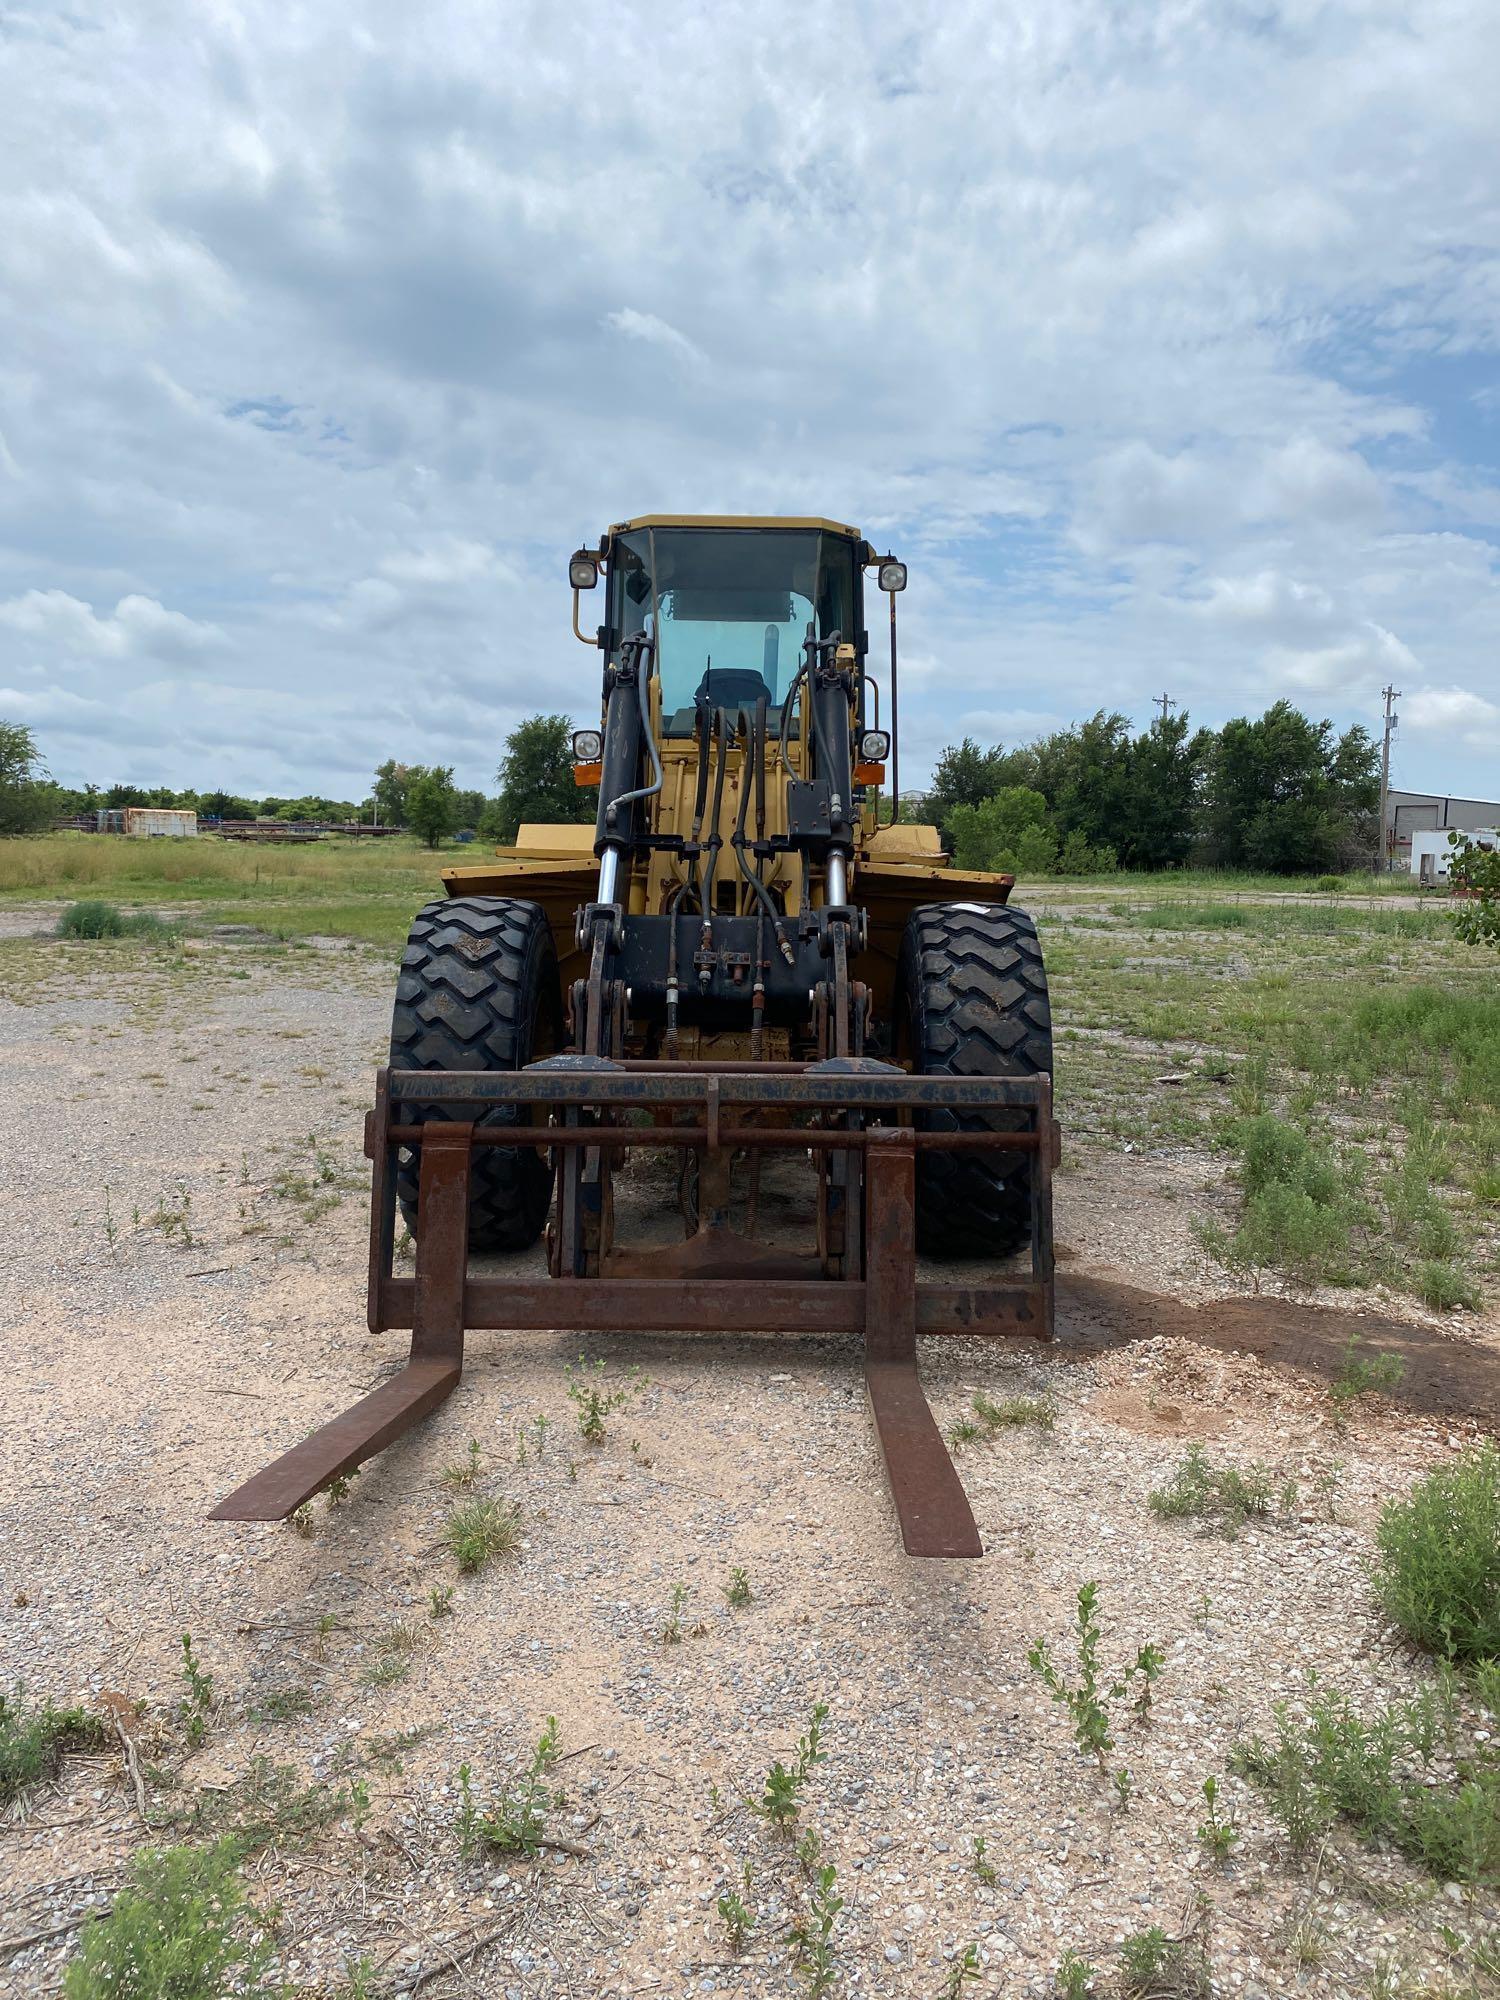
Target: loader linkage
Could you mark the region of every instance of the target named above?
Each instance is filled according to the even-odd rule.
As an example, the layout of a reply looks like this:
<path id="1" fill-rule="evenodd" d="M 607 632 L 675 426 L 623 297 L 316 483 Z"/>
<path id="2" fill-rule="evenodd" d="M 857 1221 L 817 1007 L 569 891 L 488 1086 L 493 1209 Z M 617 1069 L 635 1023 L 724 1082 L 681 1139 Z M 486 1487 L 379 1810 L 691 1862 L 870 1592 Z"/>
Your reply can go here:
<path id="1" fill-rule="evenodd" d="M 1053 1310 L 1052 1170 L 1056 1143 L 1049 1077 L 918 1076 L 867 1058 L 735 1065 L 558 1056 L 515 1072 L 380 1073 L 365 1142 L 373 1167 L 368 1306 L 370 1330 L 411 1329 L 410 1359 L 397 1374 L 241 1486 L 213 1511 L 215 1520 L 278 1520 L 414 1426 L 459 1385 L 466 1329 L 863 1335 L 865 1379 L 905 1548 L 913 1556 L 978 1556 L 983 1552 L 974 1517 L 918 1379 L 916 1336 L 964 1333 L 1051 1338 Z M 1030 1272 L 974 1283 L 918 1282 L 915 1250 L 915 1168 L 921 1149 L 1031 1154 Z M 559 1164 L 558 1218 L 552 1233 L 553 1275 L 519 1278 L 468 1273 L 469 1180 L 475 1150 L 494 1146 L 551 1148 Z M 649 1252 L 611 1250 L 596 1207 L 611 1163 L 630 1147 L 690 1148 L 700 1156 L 697 1233 Z M 768 1246 L 730 1228 L 727 1195 L 729 1160 L 770 1148 L 843 1159 L 844 1174 L 821 1177 L 819 1250 L 800 1254 Z M 420 1163 L 414 1276 L 394 1274 L 397 1153 L 413 1152 Z M 921 1113 L 1008 1114 L 1017 1129 L 919 1130 Z M 481 1124 L 500 1107 L 525 1123 Z M 416 1123 L 417 1106 L 444 1112 Z"/>

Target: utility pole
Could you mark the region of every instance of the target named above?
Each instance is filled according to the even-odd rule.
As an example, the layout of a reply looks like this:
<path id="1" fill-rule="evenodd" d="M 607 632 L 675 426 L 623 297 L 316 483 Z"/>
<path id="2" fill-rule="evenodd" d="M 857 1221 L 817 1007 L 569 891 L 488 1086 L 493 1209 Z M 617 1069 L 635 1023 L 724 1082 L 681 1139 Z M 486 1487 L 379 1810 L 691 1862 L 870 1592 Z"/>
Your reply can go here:
<path id="1" fill-rule="evenodd" d="M 1164 691 L 1161 695 L 1152 698 L 1153 705 L 1160 705 L 1162 712 L 1162 722 L 1166 723 L 1170 708 L 1177 706 L 1177 701 Z"/>
<path id="2" fill-rule="evenodd" d="M 1401 692 L 1388 684 L 1383 690 L 1384 710 L 1377 859 L 1378 872 L 1390 872 L 1390 845 L 1387 832 L 1387 824 L 1391 738 L 1399 719 L 1394 710 L 1393 703 L 1401 697 Z"/>

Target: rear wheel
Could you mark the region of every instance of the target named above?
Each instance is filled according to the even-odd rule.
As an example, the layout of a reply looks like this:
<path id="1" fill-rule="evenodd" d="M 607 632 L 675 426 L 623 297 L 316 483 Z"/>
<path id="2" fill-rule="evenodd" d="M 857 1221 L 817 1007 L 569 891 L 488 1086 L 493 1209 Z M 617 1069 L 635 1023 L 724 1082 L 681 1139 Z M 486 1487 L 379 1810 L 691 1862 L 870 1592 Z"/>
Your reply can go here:
<path id="1" fill-rule="evenodd" d="M 562 1039 L 561 998 L 555 949 L 544 911 L 535 904 L 507 898 L 448 898 L 423 907 L 412 924 L 397 987 L 391 1032 L 390 1066 L 397 1071 L 516 1070 L 557 1051 Z M 551 1200 L 552 1168 L 545 1152 L 529 1147 L 476 1149 L 471 1157 L 469 1243 L 474 1250 L 513 1252 L 531 1247 L 543 1227 Z M 415 1232 L 418 1186 L 416 1154 L 404 1151 L 398 1157 L 397 1191 L 407 1228 Z M 454 1118 L 457 1107 L 413 1104 L 401 1113 L 412 1122 Z M 488 1126 L 515 1123 L 515 1110 L 496 1109 L 479 1121 Z"/>
<path id="2" fill-rule="evenodd" d="M 911 914 L 903 937 L 898 976 L 903 1043 L 916 1073 L 962 1076 L 1033 1076 L 1053 1070 L 1050 1007 L 1040 944 L 1030 915 L 1001 906 L 947 904 L 921 907 Z M 917 1245 L 925 1254 L 995 1258 L 1009 1255 L 1030 1242 L 1032 1155 L 923 1150 L 917 1160 Z M 918 1117 L 923 1130 L 966 1131 L 1017 1129 L 1024 1121 L 1021 1113 L 968 1114 L 936 1109 Z"/>

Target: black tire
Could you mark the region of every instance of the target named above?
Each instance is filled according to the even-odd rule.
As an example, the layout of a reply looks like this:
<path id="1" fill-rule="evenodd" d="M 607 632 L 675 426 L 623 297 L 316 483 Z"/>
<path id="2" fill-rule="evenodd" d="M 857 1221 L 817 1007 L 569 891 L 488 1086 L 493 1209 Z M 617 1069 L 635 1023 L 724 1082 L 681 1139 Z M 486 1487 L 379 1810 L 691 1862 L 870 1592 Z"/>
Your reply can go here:
<path id="1" fill-rule="evenodd" d="M 1035 1075 L 1053 1070 L 1050 1008 L 1041 948 L 1031 916 L 1002 906 L 939 904 L 914 910 L 903 935 L 898 975 L 901 1041 L 916 1073 L 964 1076 Z M 1030 1242 L 1031 1156 L 922 1151 L 917 1164 L 917 1245 L 926 1255 L 994 1258 L 1008 1256 Z M 969 1114 L 934 1110 L 918 1120 L 924 1129 L 954 1131 L 1016 1129 L 1023 1114 Z"/>
<path id="2" fill-rule="evenodd" d="M 426 905 L 413 920 L 396 990 L 390 1046 L 390 1068 L 405 1071 L 515 1070 L 553 1053 L 562 1045 L 562 1009 L 555 945 L 544 912 L 536 904 L 505 898 L 449 898 Z M 469 1243 L 472 1250 L 517 1252 L 532 1246 L 544 1225 L 551 1199 L 552 1171 L 548 1155 L 534 1148 L 484 1149 L 472 1153 Z M 406 1226 L 415 1234 L 418 1186 L 415 1154 L 403 1151 L 398 1158 L 397 1191 Z M 412 1122 L 455 1116 L 452 1107 L 413 1105 Z M 515 1122 L 515 1111 L 496 1110 L 481 1121 L 491 1125 Z"/>

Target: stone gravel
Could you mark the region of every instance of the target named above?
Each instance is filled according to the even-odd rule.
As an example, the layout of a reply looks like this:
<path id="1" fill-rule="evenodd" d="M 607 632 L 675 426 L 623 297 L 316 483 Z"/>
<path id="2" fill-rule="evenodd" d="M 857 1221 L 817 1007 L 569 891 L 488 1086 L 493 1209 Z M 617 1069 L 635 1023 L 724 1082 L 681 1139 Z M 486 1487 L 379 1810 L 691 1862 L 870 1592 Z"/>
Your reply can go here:
<path id="1" fill-rule="evenodd" d="M 301 1993 L 335 1993 L 347 1961 L 368 1953 L 390 1992 L 505 1997 L 803 1992 L 788 1934 L 810 1896 L 798 1840 L 813 1829 L 845 1902 L 833 1936 L 839 1992 L 938 1996 L 973 1944 L 979 1994 L 1047 1995 L 1065 1947 L 1108 1966 L 1131 1931 L 1178 1927 L 1205 1895 L 1216 1993 L 1366 1995 L 1382 1961 L 1434 1979 L 1443 1965 L 1440 1923 L 1467 1935 L 1495 1913 L 1337 1837 L 1316 1872 L 1284 1854 L 1261 1797 L 1224 1772 L 1229 1749 L 1319 1675 L 1366 1703 L 1417 1689 L 1425 1672 L 1386 1628 L 1367 1583 L 1378 1508 L 1471 1437 L 1406 1413 L 1362 1407 L 1341 1425 L 1323 1388 L 1243 1359 L 1163 1338 L 1090 1359 L 996 1342 L 927 1342 L 923 1379 L 945 1425 L 979 1392 L 1051 1397 L 1057 1425 L 972 1443 L 958 1459 L 989 1553 L 979 1564 L 912 1563 L 902 1556 L 848 1341 L 588 1339 L 576 1333 L 473 1336 L 462 1390 L 299 1532 L 204 1521 L 217 1496 L 393 1369 L 400 1339 L 364 1330 L 361 1117 L 385 1034 L 391 972 L 380 954 L 333 946 L 278 950 L 236 935 L 168 951 L 13 942 L 0 1016 L 14 1144 L 1 1204 L 7 1368 L 0 1380 L 0 1682 L 63 1701 L 124 1697 L 145 1758 L 176 1778 L 163 1803 L 221 1798 L 259 1755 L 336 1786 L 362 1779 L 369 1806 L 250 1864 L 256 1899 L 280 1905 L 279 1970 Z M 13 1946 L 106 1905 L 147 1834 L 117 1750 L 77 1757 L 0 1825 L 0 1994 L 54 1994 L 71 1933 Z M 1152 1641 L 1166 1653 L 1148 1727 L 1116 1705 L 1117 1753 L 1134 1783 L 1123 1811 L 1026 1662 L 1041 1634 L 1070 1672 L 1076 1591 L 1099 1583 L 1107 1667 Z M 1298 1497 L 1231 1541 L 1152 1515 L 1146 1501 L 1195 1440 L 1218 1462 L 1264 1462 Z M 527 1760 L 550 1715 L 560 1730 L 549 1847 L 536 1857 L 461 1855 L 459 1767 L 484 1800 Z M 477 1439 L 480 1491 L 520 1504 L 520 1552 L 464 1577 L 444 1549 L 445 1468 L 461 1465 Z M 772 1758 L 789 1759 L 816 1702 L 829 1709 L 797 1829 L 783 1838 L 752 1811 Z M 641 1380 L 596 1449 L 581 1440 L 564 1369 L 581 1351 Z M 215 1684 L 207 1742 L 190 1752 L 175 1721 L 184 1630 Z M 1210 1864 L 1195 1834 L 1213 1773 L 1243 1835 L 1228 1867 Z M 1059 1183 L 1059 1239 L 1092 1269 L 1087 1175 Z M 754 1928 L 735 1954 L 714 1905 L 748 1864 Z M 661 1188 L 645 1174 L 621 1190 L 621 1217 L 662 1221 Z M 1299 1924 L 1323 1938 L 1319 1966 L 1300 1965 L 1290 1941 Z M 293 1688 L 307 1708 L 276 1722 L 264 1704 Z M 754 1596 L 733 1609 L 723 1593 L 738 1565 Z M 380 1683 L 398 1627 L 405 1678 Z M 664 1639 L 679 1585 L 681 1638 Z"/>

